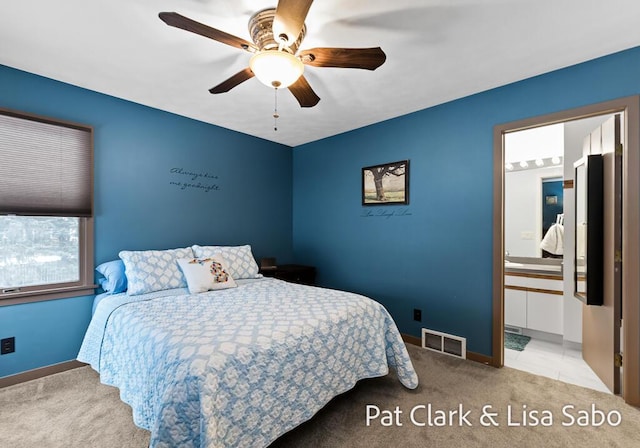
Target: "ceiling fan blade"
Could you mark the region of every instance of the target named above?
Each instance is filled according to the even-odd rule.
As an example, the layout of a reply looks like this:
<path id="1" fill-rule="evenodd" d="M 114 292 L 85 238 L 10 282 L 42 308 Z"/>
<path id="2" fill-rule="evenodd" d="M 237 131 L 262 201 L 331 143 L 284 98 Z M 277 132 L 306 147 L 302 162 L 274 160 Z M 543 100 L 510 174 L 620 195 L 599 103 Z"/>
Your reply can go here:
<path id="1" fill-rule="evenodd" d="M 243 39 L 203 24 L 183 16 L 175 12 L 161 12 L 158 17 L 168 25 L 188 31 L 217 41 L 225 44 L 251 52 L 254 52 L 258 50 L 254 44 Z"/>
<path id="2" fill-rule="evenodd" d="M 324 48 L 315 48 L 299 52 L 299 56 L 304 64 L 319 67 L 357 68 L 362 69 L 375 70 L 384 63 L 386 59 L 386 55 L 380 47 L 370 48 Z"/>
<path id="3" fill-rule="evenodd" d="M 305 20 L 313 0 L 279 0 L 275 14 L 272 27 L 273 35 L 276 41 L 283 42 L 288 45 L 292 44 L 297 40 L 304 25 Z"/>
<path id="4" fill-rule="evenodd" d="M 288 87 L 291 92 L 295 97 L 298 101 L 301 107 L 312 107 L 316 105 L 320 100 L 320 99 L 316 94 L 308 83 L 306 79 L 302 74 L 296 82 Z"/>
<path id="5" fill-rule="evenodd" d="M 243 70 L 239 72 L 234 75 L 213 88 L 209 89 L 209 93 L 216 94 L 227 92 L 238 85 L 245 81 L 254 77 L 253 71 L 248 67 Z"/>

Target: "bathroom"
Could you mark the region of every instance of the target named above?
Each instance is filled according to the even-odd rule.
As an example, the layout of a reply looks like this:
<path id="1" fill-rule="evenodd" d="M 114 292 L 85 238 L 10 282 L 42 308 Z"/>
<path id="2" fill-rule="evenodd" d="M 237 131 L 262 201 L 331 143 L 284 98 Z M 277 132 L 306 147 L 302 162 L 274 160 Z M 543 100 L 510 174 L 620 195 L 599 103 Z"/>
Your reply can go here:
<path id="1" fill-rule="evenodd" d="M 613 115 L 601 115 L 595 117 L 544 126 L 506 134 L 504 144 L 504 230 L 505 266 L 504 289 L 505 335 L 505 366 L 604 391 L 609 391 L 582 357 L 583 322 L 583 303 L 575 297 L 574 266 L 576 225 L 574 189 L 575 165 L 584 155 L 594 151 L 585 150 L 585 139 L 605 122 L 612 119 Z"/>

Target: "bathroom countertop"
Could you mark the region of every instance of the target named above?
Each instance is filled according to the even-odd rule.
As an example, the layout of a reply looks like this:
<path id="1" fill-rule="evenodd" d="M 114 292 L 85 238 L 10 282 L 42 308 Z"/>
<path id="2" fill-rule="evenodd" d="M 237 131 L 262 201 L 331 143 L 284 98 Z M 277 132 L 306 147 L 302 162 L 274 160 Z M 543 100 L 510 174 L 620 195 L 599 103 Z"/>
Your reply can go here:
<path id="1" fill-rule="evenodd" d="M 543 270 L 532 268 L 513 268 L 505 267 L 505 275 L 531 276 L 539 276 L 552 277 L 562 280 L 563 276 L 562 272 L 557 271 Z"/>
<path id="2" fill-rule="evenodd" d="M 522 275 L 528 274 L 533 276 L 542 275 L 556 277 L 562 280 L 563 276 L 563 267 L 560 259 L 541 259 L 521 257 L 519 258 L 511 258 L 505 261 L 505 275 L 513 274 Z"/>

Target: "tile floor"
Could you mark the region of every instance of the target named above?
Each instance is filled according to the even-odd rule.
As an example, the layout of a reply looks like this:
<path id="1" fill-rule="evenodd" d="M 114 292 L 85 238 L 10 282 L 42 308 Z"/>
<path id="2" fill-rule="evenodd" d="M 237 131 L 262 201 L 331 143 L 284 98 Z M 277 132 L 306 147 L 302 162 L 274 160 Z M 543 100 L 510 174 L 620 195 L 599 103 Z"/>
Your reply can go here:
<path id="1" fill-rule="evenodd" d="M 584 361 L 579 350 L 564 347 L 559 344 L 532 338 L 522 352 L 505 348 L 505 366 L 562 381 L 605 392 L 611 393 L 602 382 Z"/>

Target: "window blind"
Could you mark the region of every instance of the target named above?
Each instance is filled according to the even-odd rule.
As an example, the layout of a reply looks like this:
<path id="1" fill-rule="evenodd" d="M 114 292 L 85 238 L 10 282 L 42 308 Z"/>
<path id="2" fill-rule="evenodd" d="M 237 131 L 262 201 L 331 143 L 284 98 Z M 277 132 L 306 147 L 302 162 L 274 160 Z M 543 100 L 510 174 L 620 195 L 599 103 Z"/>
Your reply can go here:
<path id="1" fill-rule="evenodd" d="M 64 216 L 87 217 L 92 216 L 93 180 L 93 159 L 92 128 L 57 121 L 4 110 L 0 110 L 0 214 L 8 214 L 42 216 Z"/>

